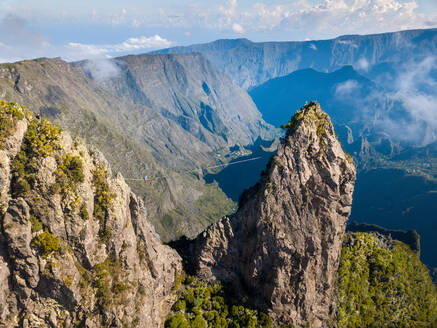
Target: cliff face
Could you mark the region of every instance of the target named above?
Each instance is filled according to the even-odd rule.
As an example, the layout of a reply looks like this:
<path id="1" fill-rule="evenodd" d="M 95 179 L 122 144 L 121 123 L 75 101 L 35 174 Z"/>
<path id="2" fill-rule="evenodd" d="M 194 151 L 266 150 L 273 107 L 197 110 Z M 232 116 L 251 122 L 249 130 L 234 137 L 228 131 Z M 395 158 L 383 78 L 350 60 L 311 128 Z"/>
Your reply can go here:
<path id="1" fill-rule="evenodd" d="M 117 327 L 129 325 L 143 327 L 157 327 L 161 325 L 171 303 L 174 280 L 181 268 L 181 261 L 175 251 L 161 244 L 146 218 L 146 214 L 141 200 L 133 194 L 121 175 L 112 176 L 104 158 L 97 152 L 91 152 L 81 143 L 45 120 L 40 122 L 28 111 L 16 105 L 0 102 L 0 114 L 2 123 L 0 131 L 0 217 L 1 221 L 0 246 L 0 327 L 71 327 L 75 326 L 98 327 L 102 325 Z"/>
<path id="2" fill-rule="evenodd" d="M 238 212 L 231 218 L 227 217 L 211 226 L 190 245 L 190 254 L 197 274 L 210 280 L 218 279 L 226 284 L 241 297 L 248 296 L 252 305 L 268 312 L 277 322 L 285 324 L 292 323 L 297 326 L 323 327 L 335 310 L 334 285 L 347 218 L 350 214 L 355 176 L 355 168 L 350 156 L 344 153 L 334 131 L 330 120 L 317 103 L 310 103 L 298 111 L 287 126 L 287 134 L 278 148 L 277 154 L 273 156 L 260 182 L 242 195 Z"/>
<path id="3" fill-rule="evenodd" d="M 323 72 L 331 72 L 345 65 L 360 65 L 360 63 L 366 63 L 372 66 L 376 64 L 388 62 L 398 63 L 416 58 L 423 58 L 433 54 L 437 50 L 435 40 L 437 29 L 426 29 L 424 30 L 414 30 L 368 35 L 347 35 L 329 40 L 321 40 L 285 42 L 255 42 L 245 39 L 218 40 L 210 43 L 181 47 L 176 47 L 157 51 L 154 53 L 187 53 L 198 52 L 203 54 L 216 67 L 230 76 L 237 84 L 246 89 L 256 86 L 270 79 L 288 74 L 299 69 L 310 68 Z"/>

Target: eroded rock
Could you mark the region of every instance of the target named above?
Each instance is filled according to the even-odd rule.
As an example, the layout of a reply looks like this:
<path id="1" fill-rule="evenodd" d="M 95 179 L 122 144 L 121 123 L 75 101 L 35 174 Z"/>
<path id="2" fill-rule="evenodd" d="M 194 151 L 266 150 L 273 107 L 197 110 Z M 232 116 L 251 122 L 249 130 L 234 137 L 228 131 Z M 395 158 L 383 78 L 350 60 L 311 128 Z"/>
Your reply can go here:
<path id="1" fill-rule="evenodd" d="M 161 243 L 147 219 L 142 201 L 133 194 L 121 175 L 113 176 L 98 152 L 91 152 L 78 140 L 74 140 L 68 135 L 46 121 L 38 122 L 28 110 L 21 108 L 14 112 L 19 118 L 2 144 L 0 174 L 0 200 L 2 204 L 0 243 L 0 327 L 98 327 L 102 326 L 121 327 L 127 326 L 148 327 L 161 327 L 168 308 L 164 305 L 174 296 L 172 290 L 176 276 L 182 269 L 180 258 L 175 251 Z M 6 105 L 2 103 L 0 110 L 4 110 Z"/>
<path id="2" fill-rule="evenodd" d="M 217 279 L 227 284 L 240 298 L 265 311 L 282 324 L 292 324 L 297 327 L 325 327 L 335 311 L 334 286 L 347 219 L 350 213 L 356 171 L 351 157 L 342 150 L 330 120 L 317 103 L 310 103 L 298 111 L 287 126 L 287 134 L 269 163 L 260 182 L 242 195 L 239 209 L 234 216 L 224 218 L 197 237 L 189 247 L 191 258 L 197 274 L 209 280 Z"/>

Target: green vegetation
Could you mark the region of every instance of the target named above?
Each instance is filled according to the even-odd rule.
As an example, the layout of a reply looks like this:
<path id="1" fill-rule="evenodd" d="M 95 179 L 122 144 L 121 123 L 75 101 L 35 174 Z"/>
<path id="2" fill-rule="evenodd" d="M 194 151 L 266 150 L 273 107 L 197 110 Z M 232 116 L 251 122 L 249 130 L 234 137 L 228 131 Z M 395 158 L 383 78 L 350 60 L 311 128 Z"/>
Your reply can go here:
<path id="1" fill-rule="evenodd" d="M 39 166 L 40 159 L 48 156 L 55 150 L 60 149 L 59 138 L 60 140 L 60 129 L 58 126 L 51 124 L 49 120 L 45 119 L 41 122 L 33 118 L 29 122 L 28 128 L 25 134 L 21 149 L 16 156 L 12 165 L 13 174 L 12 181 L 12 192 L 15 197 L 24 195 L 34 187 L 36 180 L 36 176 Z"/>
<path id="2" fill-rule="evenodd" d="M 205 218 L 208 223 L 212 223 L 218 221 L 225 215 L 233 213 L 235 211 L 236 205 L 233 201 L 226 197 L 221 190 L 216 182 L 214 182 L 205 186 L 204 191 L 201 197 L 196 201 L 194 206 L 199 209 L 200 213 L 199 216 Z"/>
<path id="3" fill-rule="evenodd" d="M 185 280 L 184 290 L 182 294 L 172 307 L 172 312 L 165 324 L 165 328 L 205 328 L 209 327 L 222 328 L 241 328 L 245 327 L 252 328 L 268 328 L 272 327 L 272 320 L 265 314 L 256 310 L 250 309 L 240 305 L 230 305 L 226 300 L 222 287 L 218 282 L 208 283 L 189 276 Z"/>
<path id="4" fill-rule="evenodd" d="M 94 198 L 94 213 L 93 211 L 94 218 L 98 220 L 100 224 L 99 237 L 102 242 L 104 242 L 108 240 L 112 234 L 108 226 L 107 220 L 112 204 L 114 198 L 114 194 L 110 190 L 108 179 L 108 174 L 106 168 L 103 164 L 99 164 L 93 172 L 93 184 L 95 189 Z"/>
<path id="5" fill-rule="evenodd" d="M 286 129 L 286 135 L 289 136 L 293 134 L 296 128 L 300 122 L 310 123 L 316 126 L 316 130 L 317 136 L 319 140 L 320 150 L 320 155 L 325 147 L 325 143 L 324 136 L 326 136 L 326 130 L 329 126 L 330 119 L 328 115 L 322 111 L 316 102 L 313 101 L 308 104 L 306 104 L 298 110 L 287 124 L 281 126 L 281 128 Z"/>
<path id="6" fill-rule="evenodd" d="M 59 250 L 60 244 L 59 239 L 56 237 L 46 229 L 43 233 L 40 234 L 32 241 L 34 245 L 38 246 L 43 256 L 46 257 L 50 255 L 51 253 L 56 252 Z"/>
<path id="7" fill-rule="evenodd" d="M 124 281 L 122 264 L 119 259 L 115 259 L 108 257 L 104 262 L 100 263 L 95 266 L 95 277 L 92 284 L 97 290 L 96 295 L 98 299 L 97 304 L 101 311 L 108 311 L 113 304 L 122 304 L 127 301 L 122 293 L 128 289 Z"/>
<path id="8" fill-rule="evenodd" d="M 0 100 L 0 150 L 4 148 L 4 144 L 7 138 L 13 134 L 16 129 L 16 125 L 18 121 L 23 119 L 24 117 L 23 107 L 19 106 L 14 103 L 9 103 L 3 100 Z"/>
<path id="9" fill-rule="evenodd" d="M 77 184 L 84 181 L 83 164 L 81 158 L 78 156 L 74 156 L 70 153 L 69 153 L 57 158 L 58 167 L 55 172 L 56 179 L 56 183 L 52 187 L 52 191 L 55 193 L 61 192 L 66 195 L 69 191 L 75 190 Z"/>
<path id="10" fill-rule="evenodd" d="M 392 246 L 385 248 L 381 248 L 373 234 L 359 232 L 347 234 L 342 252 L 340 265 L 338 273 L 338 298 L 337 319 L 339 328 L 394 327 L 427 327 L 432 328 L 437 326 L 437 293 L 426 268 L 408 246 L 396 240 Z"/>
<path id="11" fill-rule="evenodd" d="M 43 229 L 43 227 L 42 223 L 39 219 L 34 216 L 30 216 L 31 227 L 31 231 L 34 232 L 38 232 Z"/>
<path id="12" fill-rule="evenodd" d="M 86 203 L 83 203 L 79 211 L 79 213 L 80 217 L 84 220 L 88 220 L 89 218 L 89 214 L 88 212 Z"/>

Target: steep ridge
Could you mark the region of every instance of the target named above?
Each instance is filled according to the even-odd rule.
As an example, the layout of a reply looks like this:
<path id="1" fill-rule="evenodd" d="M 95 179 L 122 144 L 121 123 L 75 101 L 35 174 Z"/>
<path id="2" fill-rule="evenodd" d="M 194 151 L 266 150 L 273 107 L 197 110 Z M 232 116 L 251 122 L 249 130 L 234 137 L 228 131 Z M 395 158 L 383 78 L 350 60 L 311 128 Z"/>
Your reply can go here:
<path id="1" fill-rule="evenodd" d="M 230 76 L 237 84 L 246 89 L 253 87 L 273 78 L 286 75 L 298 69 L 311 68 L 323 72 L 331 72 L 345 65 L 363 66 L 389 62 L 399 63 L 416 58 L 423 58 L 436 53 L 436 47 L 435 38 L 437 33 L 437 29 L 427 29 L 423 30 L 412 30 L 371 35 L 347 35 L 329 40 L 321 40 L 298 42 L 253 42 L 247 39 L 219 40 L 210 43 L 159 50 L 153 53 L 187 53 L 198 52 L 203 54 L 216 67 Z"/>
<path id="2" fill-rule="evenodd" d="M 31 112 L 17 105 L 0 101 L 1 128 L 0 133 L 0 216 L 1 220 L 0 247 L 0 327 L 99 327 L 103 326 L 120 327 L 130 326 L 149 327 L 160 327 L 172 301 L 172 289 L 177 275 L 181 270 L 181 260 L 175 251 L 161 244 L 147 218 L 143 202 L 132 192 L 120 174 L 112 175 L 104 157 L 98 151 L 91 151 L 82 143 L 46 120 L 38 121 Z"/>
<path id="3" fill-rule="evenodd" d="M 123 173 L 127 178 L 139 179 L 146 174 L 151 179 L 148 184 L 138 180 L 127 180 L 134 191 L 144 199 L 150 218 L 163 240 L 170 240 L 183 234 L 194 236 L 206 226 L 231 210 L 233 205 L 216 185 L 206 185 L 202 179 L 202 167 L 220 162 L 229 151 L 229 146 L 235 143 L 246 144 L 260 136 L 266 137 L 277 132 L 263 122 L 258 111 L 246 93 L 237 87 L 221 73 L 206 70 L 213 67 L 197 55 L 172 56 L 131 56 L 104 63 L 115 69 L 116 75 L 111 78 L 93 80 L 89 75 L 96 70 L 89 70 L 85 75 L 82 69 L 90 68 L 86 63 L 69 64 L 59 59 L 40 59 L 0 65 L 0 97 L 26 105 L 85 139 L 88 143 L 101 149 L 115 171 Z M 188 83 L 183 90 L 177 88 L 179 83 L 169 78 L 173 83 L 164 83 L 159 87 L 153 87 L 146 83 L 162 77 L 162 73 L 173 77 L 178 74 L 186 75 Z M 205 77 L 193 76 L 177 60 L 189 62 L 191 72 L 197 66 Z M 206 129 L 201 123 L 203 114 L 205 114 L 205 126 L 221 125 L 222 131 Z M 175 102 L 158 102 L 160 94 L 164 99 L 172 99 L 186 105 L 177 107 Z M 154 101 L 147 105 L 138 94 Z M 238 105 L 228 109 L 228 99 Z M 236 125 L 246 120 L 241 129 Z M 194 110 L 188 115 L 180 111 Z M 203 88 L 194 83 L 206 83 Z M 167 92 L 177 94 L 173 99 Z M 229 111 L 236 110 L 239 114 L 233 114 Z M 215 208 L 215 214 L 207 208 Z"/>
<path id="4" fill-rule="evenodd" d="M 258 308 L 267 312 L 280 324 L 292 324 L 296 326 L 324 327 L 335 309 L 335 281 L 347 219 L 350 213 L 355 176 L 355 168 L 350 156 L 343 152 L 330 120 L 317 103 L 312 102 L 299 110 L 287 126 L 287 133 L 264 173 L 261 181 L 241 196 L 239 209 L 234 216 L 225 218 L 211 226 L 188 246 L 188 256 L 197 275 L 210 280 L 220 280 L 239 296 Z"/>

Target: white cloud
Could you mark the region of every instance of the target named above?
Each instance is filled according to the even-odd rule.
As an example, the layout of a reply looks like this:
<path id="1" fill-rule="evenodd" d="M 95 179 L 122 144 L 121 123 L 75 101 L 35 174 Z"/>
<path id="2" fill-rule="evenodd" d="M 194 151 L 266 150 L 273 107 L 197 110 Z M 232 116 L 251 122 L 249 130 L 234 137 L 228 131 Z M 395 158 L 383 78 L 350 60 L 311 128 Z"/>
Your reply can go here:
<path id="1" fill-rule="evenodd" d="M 68 46 L 75 50 L 80 54 L 87 55 L 93 57 L 97 56 L 108 55 L 123 52 L 130 52 L 142 50 L 148 50 L 156 48 L 160 48 L 169 47 L 172 43 L 168 40 L 158 35 L 155 35 L 151 37 L 147 37 L 143 36 L 136 38 L 130 38 L 120 44 L 108 45 L 85 44 L 69 42 Z"/>
<path id="2" fill-rule="evenodd" d="M 356 69 L 367 72 L 368 71 L 370 67 L 370 63 L 368 62 L 366 58 L 363 57 L 359 59 L 355 65 L 354 65 Z"/>
<path id="3" fill-rule="evenodd" d="M 171 46 L 172 42 L 158 35 L 149 37 L 143 36 L 130 38 L 121 43 L 100 45 L 96 44 L 86 44 L 74 42 L 70 42 L 66 44 L 53 44 L 47 36 L 39 32 L 25 19 L 21 17 L 12 15 L 6 15 L 0 22 L 0 46 L 2 61 L 9 62 L 40 57 L 53 57 L 58 56 L 70 61 L 86 59 L 93 59 L 109 57 L 122 53 L 130 53 L 144 50 L 144 51 Z"/>
<path id="4" fill-rule="evenodd" d="M 220 5 L 213 6 L 198 2 L 172 9 L 172 8 L 161 9 L 159 21 L 154 20 L 153 25 L 189 28 L 197 28 L 220 31 L 249 34 L 266 33 L 274 38 L 284 38 L 297 40 L 330 38 L 346 34 L 361 34 L 376 33 L 414 28 L 427 28 L 432 24 L 437 25 L 437 14 L 426 14 L 418 12 L 418 6 L 415 1 L 391 0 L 322 0 L 315 4 L 310 0 L 289 1 L 273 0 L 266 3 L 261 1 L 253 3 L 248 1 L 222 0 Z M 151 18 L 134 17 L 144 26 L 151 24 Z M 337 44 L 353 47 L 358 46 L 345 40 L 339 40 Z"/>
<path id="5" fill-rule="evenodd" d="M 245 29 L 239 24 L 237 23 L 233 23 L 232 28 L 232 30 L 236 33 L 241 34 L 245 33 Z"/>
<path id="6" fill-rule="evenodd" d="M 403 63 L 397 68 L 397 72 L 389 86 L 391 91 L 387 91 L 383 89 L 379 89 L 372 92 L 363 99 L 356 98 L 351 100 L 362 116 L 360 121 L 367 122 L 372 122 L 373 126 L 377 131 L 385 133 L 395 140 L 404 142 L 418 146 L 424 146 L 432 142 L 437 141 L 437 96 L 435 92 L 437 88 L 437 57 L 430 56 L 420 61 L 416 61 L 410 60 Z M 343 91 L 350 89 L 345 85 L 341 87 Z"/>
<path id="7" fill-rule="evenodd" d="M 238 6 L 237 0 L 228 0 L 227 6 L 221 5 L 218 6 L 218 10 L 228 21 L 234 18 L 236 15 L 237 6 Z"/>
<path id="8" fill-rule="evenodd" d="M 227 6 L 222 5 L 218 6 L 218 19 L 209 11 L 208 27 L 222 29 L 229 28 L 237 24 L 243 28 L 246 33 L 268 32 L 274 35 L 289 35 L 293 39 L 303 40 L 307 38 L 311 39 L 330 38 L 340 35 L 349 34 L 364 34 L 416 28 L 427 28 L 432 24 L 437 25 L 437 14 L 426 14 L 417 12 L 418 4 L 414 1 L 407 2 L 399 0 L 323 0 L 317 4 L 313 4 L 308 0 L 303 0 L 282 4 L 275 3 L 267 4 L 258 2 L 250 7 L 243 7 L 238 5 L 236 0 L 230 0 Z M 339 45 L 358 46 L 345 40 L 338 40 Z"/>
<path id="9" fill-rule="evenodd" d="M 89 73 L 92 77 L 94 79 L 100 82 L 117 76 L 120 74 L 120 70 L 116 63 L 114 60 L 106 59 L 95 59 L 93 60 L 89 60 L 85 63 L 84 67 L 85 71 Z"/>
<path id="10" fill-rule="evenodd" d="M 273 0 L 266 1 L 232 0 L 220 0 L 213 2 L 190 0 L 180 2 L 157 0 L 151 0 L 140 3 L 125 3 L 115 6 L 109 1 L 107 6 L 94 3 L 92 8 L 83 4 L 80 10 L 62 10 L 62 5 L 57 9 L 49 10 L 45 7 L 33 5 L 25 11 L 19 6 L 10 4 L 8 10 L 25 15 L 33 20 L 63 24 L 92 21 L 94 24 L 122 26 L 129 28 L 144 28 L 153 30 L 159 34 L 162 29 L 182 29 L 201 32 L 210 31 L 239 34 L 243 29 L 245 34 L 257 36 L 261 33 L 263 39 L 280 39 L 296 40 L 333 38 L 340 35 L 377 33 L 415 28 L 427 28 L 437 25 L 437 14 L 433 12 L 425 12 L 418 7 L 418 2 L 411 0 Z"/>
<path id="11" fill-rule="evenodd" d="M 354 91 L 359 88 L 359 83 L 355 80 L 347 80 L 347 81 L 340 83 L 336 86 L 336 88 L 335 92 L 336 96 L 343 96 L 351 94 Z"/>
<path id="12" fill-rule="evenodd" d="M 391 98 L 401 103 L 403 107 L 410 115 L 413 120 L 409 123 L 410 129 L 415 128 L 415 137 L 421 137 L 420 143 L 424 145 L 437 140 L 437 96 L 435 93 L 437 86 L 437 82 L 435 79 L 437 68 L 437 57 L 428 57 L 418 63 L 409 63 L 403 67 L 404 71 L 398 76 L 396 84 L 396 91 L 390 95 Z M 423 130 L 426 125 L 427 130 Z"/>

